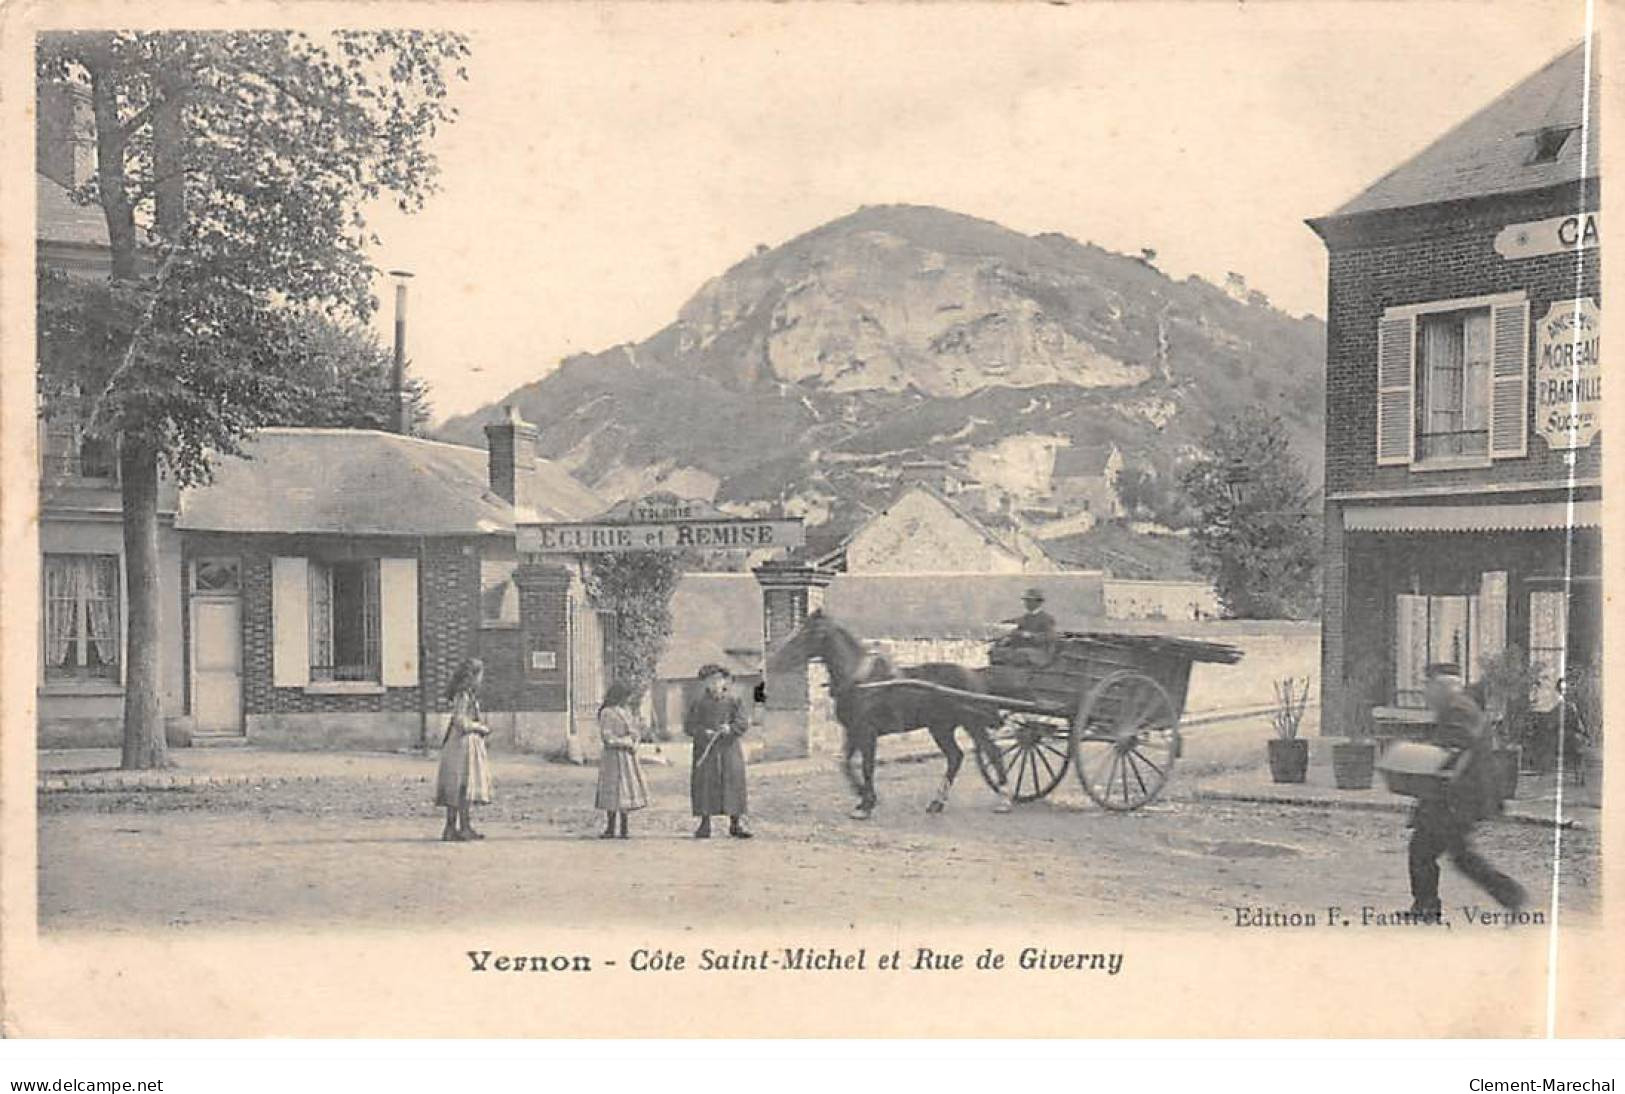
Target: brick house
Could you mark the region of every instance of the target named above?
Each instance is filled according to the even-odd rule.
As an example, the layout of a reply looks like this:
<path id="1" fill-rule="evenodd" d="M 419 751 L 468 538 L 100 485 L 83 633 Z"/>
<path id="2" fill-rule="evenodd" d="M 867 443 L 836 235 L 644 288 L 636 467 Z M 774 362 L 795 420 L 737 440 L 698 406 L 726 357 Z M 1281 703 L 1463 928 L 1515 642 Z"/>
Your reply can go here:
<path id="1" fill-rule="evenodd" d="M 1308 221 L 1329 249 L 1326 447 L 1326 525 L 1322 673 L 1326 733 L 1373 709 L 1379 724 L 1421 721 L 1423 667 L 1431 661 L 1455 661 L 1478 678 L 1487 659 L 1514 645 L 1526 651 L 1550 698 L 1557 680 L 1601 665 L 1601 442 L 1594 425 L 1601 385 L 1596 352 L 1599 296 L 1596 62 L 1578 45 L 1532 75 L 1334 212 Z"/>
<path id="2" fill-rule="evenodd" d="M 127 586 L 116 444 L 87 430 L 88 394 L 69 387 L 44 407 L 38 423 L 40 608 L 36 692 L 39 743 L 44 747 L 80 747 L 118 743 L 121 734 L 124 682 Z M 41 271 L 78 279 L 106 279 L 112 263 L 106 224 L 99 206 L 78 204 L 70 194 L 94 175 L 95 157 L 88 92 L 77 85 L 45 84 L 40 87 L 36 156 L 36 262 Z M 162 479 L 159 493 L 160 617 L 160 698 L 166 716 L 179 712 L 182 702 L 179 540 L 174 527 L 177 496 L 172 482 Z"/>
<path id="3" fill-rule="evenodd" d="M 461 658 L 479 655 L 488 667 L 482 699 L 497 746 L 535 750 L 563 745 L 601 699 L 608 628 L 586 601 L 578 572 L 568 565 L 521 564 L 515 553 L 514 521 L 584 520 L 604 510 L 603 502 L 561 469 L 534 456 L 534 429 L 512 414 L 487 428 L 488 451 L 373 430 L 274 428 L 257 433 L 243 458 L 219 459 L 212 484 L 184 494 L 176 524 L 181 531 L 186 701 L 197 735 L 243 735 L 249 742 L 288 747 L 406 748 L 438 737 L 445 685 Z"/>

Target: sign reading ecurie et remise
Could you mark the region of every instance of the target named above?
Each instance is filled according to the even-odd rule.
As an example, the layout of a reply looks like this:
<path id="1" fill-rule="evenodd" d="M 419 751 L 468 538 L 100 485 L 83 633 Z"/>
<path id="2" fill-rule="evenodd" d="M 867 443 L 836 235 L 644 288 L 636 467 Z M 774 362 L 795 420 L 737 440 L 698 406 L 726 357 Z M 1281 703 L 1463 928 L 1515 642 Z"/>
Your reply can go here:
<path id="1" fill-rule="evenodd" d="M 516 530 L 518 552 L 534 554 L 568 554 L 686 549 L 751 551 L 800 547 L 804 542 L 804 529 L 800 519 L 736 517 L 705 501 L 659 495 L 621 502 L 593 521 L 583 522 L 520 525 Z"/>
<path id="2" fill-rule="evenodd" d="M 1600 310 L 1590 297 L 1556 301 L 1537 325 L 1535 340 L 1534 384 L 1535 428 L 1551 448 L 1565 450 L 1587 447 L 1599 430 L 1601 409 Z"/>
<path id="3" fill-rule="evenodd" d="M 729 518 L 721 520 L 680 521 L 649 523 L 619 524 L 588 523 L 521 526 L 517 531 L 517 546 L 519 553 L 564 554 L 680 549 L 716 549 L 752 550 L 799 547 L 804 541 L 801 521 Z"/>

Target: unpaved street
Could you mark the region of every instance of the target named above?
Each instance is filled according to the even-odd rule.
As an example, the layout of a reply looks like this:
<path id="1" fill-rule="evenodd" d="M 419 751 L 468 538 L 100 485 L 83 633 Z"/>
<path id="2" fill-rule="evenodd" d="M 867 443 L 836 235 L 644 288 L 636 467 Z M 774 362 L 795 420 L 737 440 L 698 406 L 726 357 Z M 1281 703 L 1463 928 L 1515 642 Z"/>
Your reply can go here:
<path id="1" fill-rule="evenodd" d="M 41 923 L 45 930 L 359 925 L 409 928 L 464 920 L 571 925 L 657 922 L 687 926 L 714 922 L 720 908 L 742 925 L 972 925 L 990 920 L 1075 923 L 1096 920 L 1189 926 L 1234 924 L 1237 907 L 1324 909 L 1329 904 L 1397 909 L 1407 905 L 1403 817 L 1384 813 L 1195 801 L 1177 779 L 1169 799 L 1132 815 L 1109 814 L 1090 804 L 1070 780 L 1051 799 L 1000 817 L 972 768 L 966 772 L 946 815 L 924 814 L 940 768 L 935 763 L 882 765 L 877 773 L 882 809 L 867 823 L 845 819 L 851 800 L 832 763 L 812 761 L 752 768 L 751 791 L 757 839 L 695 841 L 687 812 L 686 769 L 649 768 L 655 807 L 634 815 L 631 841 L 599 841 L 592 768 L 535 767 L 499 776 L 499 801 L 476 817 L 489 839 L 475 844 L 442 844 L 427 782 L 350 779 L 138 793 L 53 793 L 40 797 Z M 1479 844 L 1544 906 L 1551 889 L 1552 830 L 1498 822 L 1480 829 Z M 1584 915 L 1596 904 L 1596 840 L 1591 832 L 1564 833 L 1563 909 Z M 1453 910 L 1480 897 L 1446 866 L 1445 899 Z"/>

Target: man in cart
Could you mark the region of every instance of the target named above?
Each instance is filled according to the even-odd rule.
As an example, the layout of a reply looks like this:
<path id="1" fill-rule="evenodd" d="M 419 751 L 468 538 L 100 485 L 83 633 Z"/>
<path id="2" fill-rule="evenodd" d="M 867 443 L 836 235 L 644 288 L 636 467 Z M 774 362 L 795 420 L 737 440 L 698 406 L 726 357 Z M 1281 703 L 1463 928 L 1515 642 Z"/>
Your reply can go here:
<path id="1" fill-rule="evenodd" d="M 1447 854 L 1458 869 L 1503 906 L 1514 911 L 1522 907 L 1527 897 L 1521 884 L 1502 873 L 1471 847 L 1469 837 L 1474 826 L 1497 807 L 1485 715 L 1465 688 L 1460 668 L 1456 664 L 1436 663 L 1427 668 L 1426 698 L 1435 718 L 1434 743 L 1454 753 L 1453 776 L 1438 792 L 1419 799 L 1409 822 L 1413 830 L 1408 851 L 1413 916 L 1430 923 L 1441 919 L 1439 856 Z"/>
<path id="2" fill-rule="evenodd" d="M 1029 588 L 1023 596 L 1024 614 L 1001 622 L 1014 625 L 1014 630 L 999 642 L 1005 655 L 1002 659 L 1005 663 L 1038 667 L 1048 664 L 1053 658 L 1056 635 L 1056 624 L 1054 618 L 1042 608 L 1045 596 L 1038 588 Z"/>

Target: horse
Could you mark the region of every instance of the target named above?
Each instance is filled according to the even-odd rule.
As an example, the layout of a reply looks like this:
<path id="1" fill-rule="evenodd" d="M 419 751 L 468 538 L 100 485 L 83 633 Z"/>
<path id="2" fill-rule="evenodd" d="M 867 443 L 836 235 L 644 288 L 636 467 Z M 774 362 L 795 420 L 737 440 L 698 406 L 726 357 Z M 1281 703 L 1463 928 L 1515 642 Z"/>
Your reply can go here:
<path id="1" fill-rule="evenodd" d="M 819 609 L 812 612 L 769 660 L 767 668 L 772 673 L 809 660 L 821 660 L 828 672 L 836 717 L 844 731 L 843 771 L 860 800 L 849 815 L 855 819 L 869 819 L 877 805 L 873 777 L 878 737 L 923 728 L 928 729 L 947 762 L 946 771 L 926 812 L 936 814 L 944 810 L 965 755 L 956 738 L 956 729 L 965 728 L 982 756 L 995 772 L 1001 788 L 995 812 L 1007 812 L 1012 808 L 1003 760 L 988 734 L 1001 721 L 997 712 L 928 689 L 903 686 L 862 688 L 856 685 L 892 680 L 920 680 L 964 691 L 986 691 L 980 672 L 963 666 L 939 661 L 896 670 L 885 656 L 866 651 L 860 641 Z M 861 759 L 861 778 L 853 770 L 854 757 Z"/>

